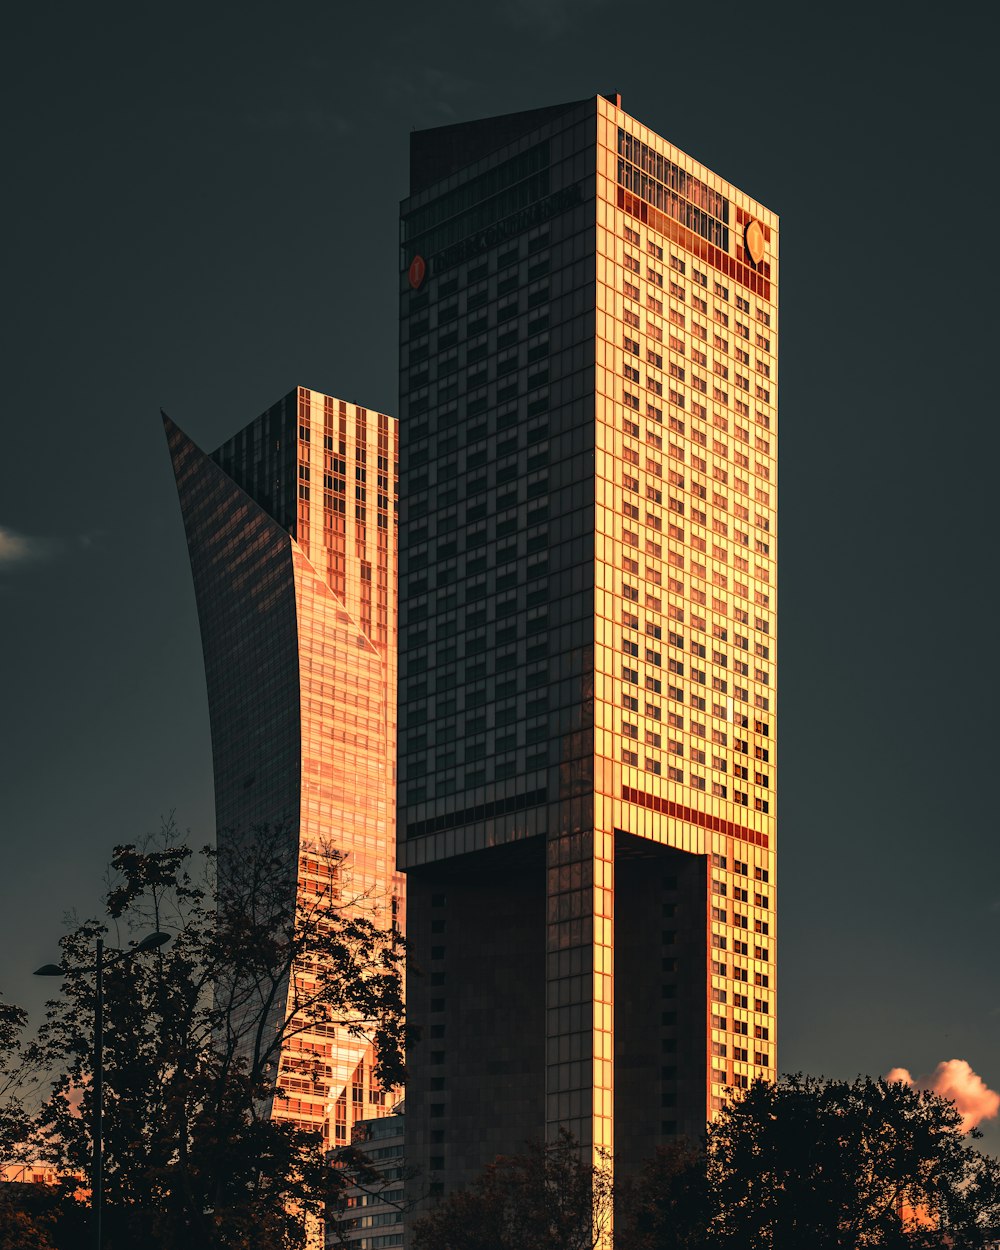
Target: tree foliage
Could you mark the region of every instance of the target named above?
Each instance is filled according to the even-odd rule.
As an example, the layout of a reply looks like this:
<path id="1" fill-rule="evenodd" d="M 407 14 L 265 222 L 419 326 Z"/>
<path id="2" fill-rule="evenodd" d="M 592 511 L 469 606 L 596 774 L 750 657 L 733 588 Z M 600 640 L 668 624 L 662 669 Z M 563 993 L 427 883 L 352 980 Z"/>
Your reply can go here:
<path id="1" fill-rule="evenodd" d="M 0 1160 L 11 1161 L 17 1158 L 19 1149 L 29 1132 L 30 1118 L 26 1102 L 41 1084 L 44 1073 L 44 1060 L 40 1048 L 34 1042 L 25 1042 L 23 1035 L 28 1019 L 26 1010 L 0 1000 Z"/>
<path id="2" fill-rule="evenodd" d="M 51 1187 L 29 1184 L 9 1183 L 0 1187 L 0 1250 L 58 1250 L 53 1238 L 57 1221 L 58 1194 L 51 1191 Z"/>
<path id="3" fill-rule="evenodd" d="M 1000 1166 L 970 1146 L 953 1103 L 902 1084 L 867 1078 L 847 1082 L 794 1075 L 774 1084 L 757 1080 L 744 1095 L 731 1100 L 707 1132 L 707 1178 L 712 1201 L 712 1245 L 724 1250 L 763 1250 L 805 1244 L 820 1250 L 940 1246 L 945 1229 L 956 1247 L 982 1246 L 989 1227 L 1000 1220 Z"/>
<path id="4" fill-rule="evenodd" d="M 109 1246 L 143 1245 L 151 1250 L 186 1245 L 287 1250 L 305 1244 L 306 1228 L 343 1185 L 342 1174 L 327 1164 L 322 1137 L 268 1117 L 280 1049 L 290 1037 L 316 1025 L 376 1042 L 381 1082 L 390 1088 L 402 1078 L 402 942 L 374 913 L 376 901 L 349 897 L 335 885 L 296 906 L 294 847 L 282 830 L 265 829 L 244 840 L 221 866 L 210 849 L 195 856 L 186 846 L 118 847 L 114 854 L 106 911 L 125 954 L 108 953 L 105 972 L 104 1095 L 105 1224 Z M 63 938 L 64 993 L 50 1004 L 40 1035 L 40 1046 L 57 1079 L 36 1123 L 34 1146 L 68 1173 L 87 1174 L 91 1157 L 95 940 L 107 925 L 89 920 Z M 140 954 L 126 939 L 152 929 L 172 932 L 170 945 Z M 325 1089 L 322 1062 L 316 1059 L 311 1078 Z"/>
<path id="5" fill-rule="evenodd" d="M 863 1078 L 850 1082 L 790 1075 L 774 1085 L 760 1080 L 732 1097 L 698 1143 L 677 1142 L 661 1148 L 637 1177 L 617 1177 L 614 1196 L 614 1250 L 932 1250 L 983 1250 L 1000 1221 L 1000 1163 L 980 1153 L 962 1131 L 960 1115 L 952 1102 L 901 1084 Z M 593 1250 L 608 1222 L 613 1197 L 610 1167 L 587 1168 L 573 1140 L 564 1135 L 555 1146 L 534 1146 L 523 1155 L 498 1159 L 467 1189 L 449 1196 L 414 1226 L 414 1250 Z"/>
<path id="6" fill-rule="evenodd" d="M 612 1171 L 607 1160 L 592 1166 L 570 1135 L 563 1131 L 554 1143 L 530 1143 L 522 1155 L 502 1156 L 489 1164 L 469 1188 L 450 1195 L 413 1225 L 413 1250 L 593 1250 L 611 1223 Z"/>
<path id="7" fill-rule="evenodd" d="M 615 1244 L 630 1250 L 701 1250 L 706 1244 L 706 1231 L 711 1209 L 710 1205 L 704 1154 L 698 1145 L 682 1139 L 660 1147 L 637 1176 L 615 1177 Z"/>

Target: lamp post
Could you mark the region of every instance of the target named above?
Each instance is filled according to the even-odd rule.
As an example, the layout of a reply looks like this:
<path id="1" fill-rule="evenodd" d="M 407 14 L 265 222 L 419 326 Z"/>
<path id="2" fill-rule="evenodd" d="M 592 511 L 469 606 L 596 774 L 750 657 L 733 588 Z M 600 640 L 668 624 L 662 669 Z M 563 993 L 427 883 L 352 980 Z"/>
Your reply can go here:
<path id="1" fill-rule="evenodd" d="M 104 1005 L 103 973 L 104 969 L 104 942 L 101 936 L 96 938 L 95 971 L 94 1073 L 93 1078 L 92 1159 L 92 1203 L 95 1250 L 101 1250 L 102 1240 L 103 1178 L 103 1051 Z M 121 958 L 161 947 L 171 940 L 169 934 L 157 931 L 146 936 L 132 950 L 118 950 L 113 953 Z M 67 970 L 60 965 L 46 964 L 35 971 L 34 976 L 65 976 Z"/>

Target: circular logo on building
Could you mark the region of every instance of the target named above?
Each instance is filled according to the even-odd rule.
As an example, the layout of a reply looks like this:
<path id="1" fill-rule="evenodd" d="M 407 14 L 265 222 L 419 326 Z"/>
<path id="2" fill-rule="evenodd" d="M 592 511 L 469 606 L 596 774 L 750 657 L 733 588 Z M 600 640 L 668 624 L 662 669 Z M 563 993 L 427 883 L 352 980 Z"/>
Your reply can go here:
<path id="1" fill-rule="evenodd" d="M 747 252 L 755 266 L 760 264 L 764 256 L 765 250 L 765 242 L 763 229 L 760 223 L 755 219 L 751 219 L 746 225 L 744 235 L 745 245 Z"/>
<path id="2" fill-rule="evenodd" d="M 415 255 L 409 267 L 408 276 L 409 284 L 413 290 L 418 290 L 424 281 L 426 274 L 426 263 L 421 255 Z"/>

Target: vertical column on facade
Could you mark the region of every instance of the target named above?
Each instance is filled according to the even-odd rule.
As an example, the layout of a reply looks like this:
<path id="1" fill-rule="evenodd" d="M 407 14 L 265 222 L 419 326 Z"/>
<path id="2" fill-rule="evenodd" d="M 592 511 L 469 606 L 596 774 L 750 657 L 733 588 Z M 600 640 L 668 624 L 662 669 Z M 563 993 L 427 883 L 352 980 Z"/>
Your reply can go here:
<path id="1" fill-rule="evenodd" d="M 614 830 L 599 824 L 594 831 L 593 936 L 593 986 L 594 1016 L 593 1023 L 594 1071 L 593 1110 L 595 1162 L 599 1151 L 613 1152 L 614 1146 Z"/>
<path id="2" fill-rule="evenodd" d="M 592 796 L 562 800 L 550 828 L 547 849 L 547 913 L 546 1134 L 552 1141 L 563 1128 L 571 1132 L 587 1152 L 610 1142 L 611 1126 L 610 1000 L 612 980 L 610 966 L 611 889 L 595 885 L 595 840 Z"/>

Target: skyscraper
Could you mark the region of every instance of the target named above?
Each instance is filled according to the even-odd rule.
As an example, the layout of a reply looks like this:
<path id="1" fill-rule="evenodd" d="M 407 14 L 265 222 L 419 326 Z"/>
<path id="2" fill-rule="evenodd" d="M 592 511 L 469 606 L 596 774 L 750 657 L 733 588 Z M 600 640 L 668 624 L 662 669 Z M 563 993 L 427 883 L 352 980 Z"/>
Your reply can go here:
<path id="1" fill-rule="evenodd" d="M 613 1149 L 627 1170 L 675 1134 L 699 1134 L 729 1088 L 775 1073 L 775 580 L 777 216 L 621 111 L 619 98 L 601 98 L 412 134 L 410 196 L 401 205 L 401 579 L 399 864 L 406 872 L 414 972 L 407 984 L 409 1018 L 422 1035 L 412 1051 L 407 1088 L 407 1159 L 444 1192 L 464 1183 L 498 1152 L 518 1151 L 526 1138 L 569 1128 L 585 1147 Z"/>
<path id="2" fill-rule="evenodd" d="M 257 825 L 283 826 L 300 905 L 325 894 L 366 910 L 377 905 L 386 925 L 403 925 L 403 880 L 395 871 L 396 638 L 396 423 L 393 418 L 299 387 L 207 456 L 170 420 L 164 417 L 187 536 L 201 627 L 210 712 L 220 853 Z M 341 1028 L 317 1025 L 288 1039 L 276 1073 L 284 1095 L 273 1099 L 271 1114 L 324 1134 L 331 1147 L 349 1143 L 353 1121 L 391 1111 L 373 1075 L 371 1047 Z M 318 1088 L 310 1075 L 318 1059 L 330 1081 Z M 312 974 L 304 967 L 294 973 L 299 983 Z"/>

